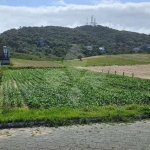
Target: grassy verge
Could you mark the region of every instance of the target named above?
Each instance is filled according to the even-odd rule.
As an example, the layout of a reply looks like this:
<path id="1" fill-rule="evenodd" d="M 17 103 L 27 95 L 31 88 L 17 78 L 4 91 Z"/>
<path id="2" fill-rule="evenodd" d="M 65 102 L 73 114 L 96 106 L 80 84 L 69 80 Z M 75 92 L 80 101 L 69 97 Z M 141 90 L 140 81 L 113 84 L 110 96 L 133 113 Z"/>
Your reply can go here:
<path id="1" fill-rule="evenodd" d="M 68 60 L 64 61 L 64 65 L 68 67 L 81 66 L 108 66 L 117 65 L 121 66 L 122 65 L 137 65 L 146 64 L 150 64 L 150 54 L 123 54 L 121 55 L 106 55 L 94 57 L 85 58 L 81 61 L 77 60 Z"/>
<path id="2" fill-rule="evenodd" d="M 29 60 L 21 59 L 11 58 L 11 63 L 13 64 L 12 68 L 19 68 L 20 66 L 20 68 L 24 67 L 37 68 L 41 68 L 56 67 L 64 67 L 64 65 L 59 63 L 55 61 L 56 62 L 52 61 L 43 61 Z"/>
<path id="3" fill-rule="evenodd" d="M 22 122 L 22 124 L 21 125 L 17 125 L 17 127 L 28 126 L 34 126 L 36 121 L 36 125 L 40 124 L 41 121 L 44 121 L 44 124 L 41 125 L 52 126 L 57 126 L 66 125 L 87 123 L 94 122 L 127 122 L 142 119 L 150 118 L 150 106 L 146 105 L 127 105 L 123 107 L 111 106 L 99 107 L 95 107 L 91 108 L 87 107 L 78 109 L 65 107 L 61 108 L 58 107 L 49 109 L 35 109 L 15 108 L 11 108 L 5 107 L 1 109 L 0 110 L 0 122 L 1 126 L 0 127 L 7 127 L 7 124 L 3 124 L 6 123 L 17 123 Z"/>
<path id="4" fill-rule="evenodd" d="M 127 65 L 146 64 L 150 64 L 150 54 L 122 54 L 118 55 L 106 55 L 93 57 L 85 58 L 82 61 L 78 60 L 73 60 L 55 61 L 45 61 L 29 60 L 13 58 L 11 58 L 11 61 L 13 65 L 13 67 L 49 67 L 62 67 L 66 66 L 66 67 L 85 66 L 103 66 L 122 65 Z"/>

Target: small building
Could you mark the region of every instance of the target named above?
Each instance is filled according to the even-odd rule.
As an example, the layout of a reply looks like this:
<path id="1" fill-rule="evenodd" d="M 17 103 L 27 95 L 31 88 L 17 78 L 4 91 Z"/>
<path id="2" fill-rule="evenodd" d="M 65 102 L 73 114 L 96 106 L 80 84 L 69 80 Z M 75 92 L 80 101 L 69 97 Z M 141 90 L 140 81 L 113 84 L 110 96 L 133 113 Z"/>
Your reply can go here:
<path id="1" fill-rule="evenodd" d="M 88 47 L 87 45 L 87 49 L 90 51 L 94 50 L 93 49 L 93 47 L 89 45 Z"/>
<path id="2" fill-rule="evenodd" d="M 0 44 L 0 64 L 3 64 L 1 65 L 6 64 L 10 64 L 10 51 L 8 47 L 7 46 L 3 46 L 3 44 Z"/>
<path id="3" fill-rule="evenodd" d="M 147 46 L 147 51 L 150 52 L 150 45 Z"/>
<path id="4" fill-rule="evenodd" d="M 140 47 L 136 47 L 132 50 L 135 52 L 139 52 L 140 51 Z"/>
<path id="5" fill-rule="evenodd" d="M 99 49 L 101 53 L 105 53 L 105 47 L 103 46 L 101 47 L 99 47 Z"/>
<path id="6" fill-rule="evenodd" d="M 44 40 L 45 42 L 44 38 L 40 38 L 39 43 L 41 47 L 44 46 Z"/>

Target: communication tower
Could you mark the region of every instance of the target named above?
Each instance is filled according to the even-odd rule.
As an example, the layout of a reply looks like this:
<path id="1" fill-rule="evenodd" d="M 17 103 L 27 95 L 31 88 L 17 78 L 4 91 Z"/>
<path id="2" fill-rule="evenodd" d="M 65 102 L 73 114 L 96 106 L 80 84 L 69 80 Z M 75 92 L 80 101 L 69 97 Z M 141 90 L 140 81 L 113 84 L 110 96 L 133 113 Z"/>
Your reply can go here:
<path id="1" fill-rule="evenodd" d="M 94 21 L 92 20 L 94 19 L 92 14 L 91 19 L 91 25 L 93 26 Z"/>
<path id="2" fill-rule="evenodd" d="M 86 25 L 96 26 L 97 25 L 96 18 L 95 19 L 93 15 L 92 14 L 90 24 L 88 19 L 87 17 Z"/>
<path id="3" fill-rule="evenodd" d="M 87 19 L 86 25 L 88 25 L 88 16 Z"/>
<path id="4" fill-rule="evenodd" d="M 94 20 L 93 25 L 96 26 L 98 24 L 96 22 L 96 18 L 94 18 Z"/>

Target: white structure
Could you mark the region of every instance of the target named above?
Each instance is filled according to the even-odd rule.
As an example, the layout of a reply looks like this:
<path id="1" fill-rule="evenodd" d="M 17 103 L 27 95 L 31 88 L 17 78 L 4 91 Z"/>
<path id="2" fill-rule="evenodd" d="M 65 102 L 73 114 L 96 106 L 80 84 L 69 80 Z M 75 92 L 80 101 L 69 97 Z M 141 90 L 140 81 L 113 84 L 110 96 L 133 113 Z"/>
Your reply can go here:
<path id="1" fill-rule="evenodd" d="M 90 51 L 94 50 L 93 49 L 93 47 L 89 45 L 88 47 L 87 45 L 87 49 Z"/>
<path id="2" fill-rule="evenodd" d="M 99 50 L 103 53 L 105 53 L 105 47 L 99 47 Z"/>

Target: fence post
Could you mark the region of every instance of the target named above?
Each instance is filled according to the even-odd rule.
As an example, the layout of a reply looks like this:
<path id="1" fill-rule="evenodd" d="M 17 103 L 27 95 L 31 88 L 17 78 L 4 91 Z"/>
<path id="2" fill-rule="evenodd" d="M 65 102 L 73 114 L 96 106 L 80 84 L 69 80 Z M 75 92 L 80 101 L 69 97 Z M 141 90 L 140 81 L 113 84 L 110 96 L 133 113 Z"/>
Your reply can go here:
<path id="1" fill-rule="evenodd" d="M 116 72 L 115 70 L 115 74 L 116 76 Z"/>
<path id="2" fill-rule="evenodd" d="M 123 71 L 123 78 L 125 74 Z"/>
<path id="3" fill-rule="evenodd" d="M 134 77 L 134 73 L 132 73 L 132 79 Z"/>

